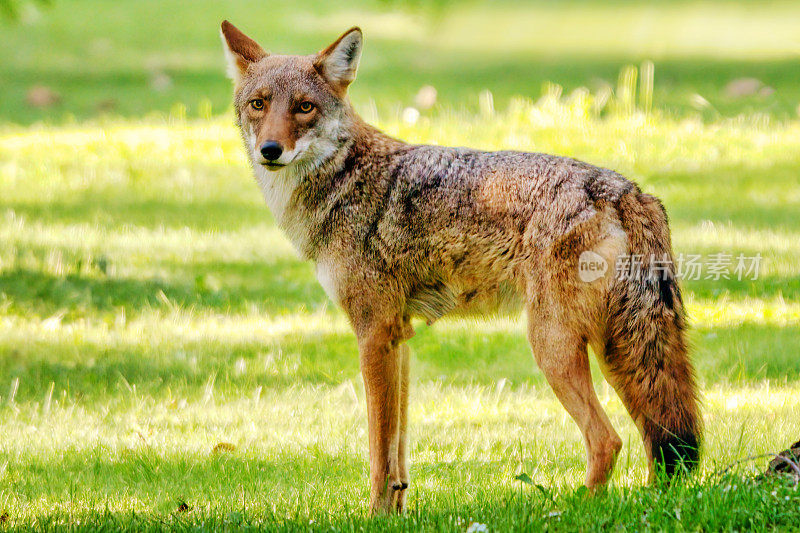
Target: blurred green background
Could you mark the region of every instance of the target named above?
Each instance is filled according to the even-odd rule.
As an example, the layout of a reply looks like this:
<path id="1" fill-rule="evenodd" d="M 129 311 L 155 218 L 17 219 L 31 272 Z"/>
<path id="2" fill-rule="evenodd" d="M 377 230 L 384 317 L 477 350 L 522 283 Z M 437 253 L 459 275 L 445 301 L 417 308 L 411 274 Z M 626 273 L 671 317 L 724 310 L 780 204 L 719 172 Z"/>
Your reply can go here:
<path id="1" fill-rule="evenodd" d="M 224 79 L 218 25 L 226 17 L 275 53 L 307 53 L 316 52 L 350 26 L 361 25 L 367 40 L 358 82 L 352 89 L 352 99 L 360 110 L 374 103 L 380 111 L 411 104 L 421 86 L 429 84 L 437 88 L 439 106 L 477 110 L 479 93 L 486 88 L 494 94 L 496 108 L 503 109 L 512 95 L 538 98 L 545 80 L 561 84 L 568 91 L 583 85 L 594 90 L 615 82 L 621 66 L 649 59 L 656 63 L 654 100 L 664 109 L 677 114 L 703 113 L 711 118 L 755 111 L 782 118 L 796 116 L 800 95 L 800 31 L 800 3 L 793 1 L 688 1 L 684 0 L 591 2 L 587 0 L 543 1 L 392 2 L 388 1 L 324 2 L 303 0 L 246 2 L 155 0 L 112 2 L 104 0 L 64 0 L 41 4 L 23 3 L 14 22 L 0 22 L 0 120 L 29 124 L 43 119 L 54 122 L 106 114 L 139 117 L 155 111 L 168 112 L 177 105 L 185 106 L 189 117 L 228 110 L 231 85 Z M 40 85 L 52 90 L 58 103 L 40 106 L 26 104 L 32 87 Z"/>

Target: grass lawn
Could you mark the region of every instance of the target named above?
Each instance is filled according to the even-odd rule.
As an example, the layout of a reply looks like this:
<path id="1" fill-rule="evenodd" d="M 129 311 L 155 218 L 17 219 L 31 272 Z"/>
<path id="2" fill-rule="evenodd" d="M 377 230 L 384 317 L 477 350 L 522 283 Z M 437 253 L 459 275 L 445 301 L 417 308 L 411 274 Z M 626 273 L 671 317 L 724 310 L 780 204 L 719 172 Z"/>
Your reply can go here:
<path id="1" fill-rule="evenodd" d="M 226 529 L 466 531 L 473 522 L 494 531 L 517 529 L 727 530 L 800 528 L 800 494 L 788 479 L 756 481 L 768 460 L 735 461 L 783 449 L 800 437 L 800 122 L 797 117 L 799 57 L 792 55 L 794 3 L 765 3 L 754 13 L 743 3 L 594 4 L 477 4 L 446 16 L 379 8 L 289 8 L 289 3 L 221 6 L 201 1 L 190 14 L 174 3 L 142 1 L 137 9 L 101 1 L 64 2 L 1 33 L 0 46 L 19 52 L 0 61 L 0 204 L 0 530 L 53 529 L 119 530 Z M 368 476 L 365 403 L 354 338 L 347 324 L 273 222 L 248 169 L 227 105 L 229 96 L 215 24 L 225 16 L 280 49 L 314 50 L 354 22 L 367 30 L 364 72 L 354 88 L 354 101 L 370 121 L 408 141 L 559 153 L 618 170 L 663 199 L 670 215 L 675 251 L 709 260 L 715 253 L 761 257 L 757 279 L 700 279 L 683 281 L 706 426 L 704 456 L 696 477 L 669 487 L 647 487 L 643 448 L 619 400 L 598 376 L 597 391 L 625 445 L 607 493 L 592 496 L 580 489 L 586 460 L 579 432 L 548 388 L 531 357 L 520 316 L 415 325 L 410 413 L 411 479 L 408 513 L 401 517 L 367 517 Z M 616 84 L 621 65 L 655 59 L 654 111 L 628 84 Z M 724 84 L 750 72 L 777 89 L 769 96 L 725 100 Z M 399 112 L 424 82 L 438 87 L 442 104 L 410 123 Z M 32 110 L 20 106 L 28 85 L 41 82 L 60 90 L 64 101 L 56 109 Z M 649 17 L 663 21 L 639 40 L 621 31 L 596 35 L 582 30 L 597 25 L 638 24 Z M 603 87 L 571 92 L 597 77 L 613 83 L 614 95 L 606 102 Z M 164 70 L 172 79 L 171 87 L 155 92 L 149 85 L 152 72 Z M 481 20 L 509 21 L 507 30 L 481 34 Z M 477 103 L 483 88 L 495 92 L 495 110 Z M 98 115 L 98 101 L 115 98 L 113 116 Z M 266 17 L 274 7 L 274 27 L 247 22 Z M 703 33 L 693 30 L 713 16 L 718 23 Z M 562 32 L 553 25 L 568 15 L 572 25 Z M 712 104 L 694 109 L 698 91 Z M 517 10 L 540 27 L 529 31 Z M 540 89 L 546 78 L 566 86 Z"/>
<path id="2" fill-rule="evenodd" d="M 787 483 L 765 486 L 747 479 L 753 463 L 734 469 L 735 477 L 720 477 L 720 469 L 742 457 L 782 449 L 797 435 L 800 402 L 796 348 L 800 339 L 800 233 L 795 216 L 800 205 L 800 123 L 732 122 L 713 124 L 638 115 L 594 119 L 573 102 L 554 98 L 536 105 L 519 101 L 509 114 L 487 117 L 445 114 L 409 125 L 400 121 L 381 122 L 386 129 L 411 140 L 568 153 L 621 170 L 664 199 L 671 216 L 677 253 L 763 255 L 758 280 L 702 280 L 685 282 L 695 355 L 705 398 L 706 454 L 697 479 L 666 490 L 646 488 L 642 446 L 617 397 L 600 381 L 597 390 L 626 444 L 608 495 L 588 499 L 580 490 L 585 458 L 579 434 L 536 370 L 517 316 L 476 322 L 446 320 L 429 327 L 420 324 L 413 340 L 412 441 L 413 467 L 409 517 L 367 521 L 366 417 L 354 339 L 341 312 L 329 305 L 308 264 L 300 261 L 272 221 L 248 173 L 230 117 L 205 121 L 141 122 L 126 121 L 28 129 L 8 127 L 0 135 L 3 195 L 0 222 L 0 374 L 4 379 L 0 411 L 0 504 L 14 525 L 82 524 L 137 528 L 283 525 L 303 529 L 313 524 L 343 529 L 426 526 L 461 531 L 473 520 L 498 531 L 513 526 L 660 528 L 742 528 L 797 524 L 800 495 Z M 514 480 L 525 471 L 538 487 Z"/>
<path id="3" fill-rule="evenodd" d="M 796 117 L 800 96 L 797 22 L 800 18 L 800 3 L 790 0 L 705 0 L 697 3 L 684 0 L 545 1 L 483 0 L 416 0 L 410 3 L 451 6 L 445 9 L 396 9 L 402 0 L 360 0 L 353 2 L 310 0 L 271 2 L 195 0 L 189 6 L 182 0 L 109 1 L 105 0 L 53 0 L 52 7 L 26 13 L 16 26 L 0 21 L 0 117 L 25 125 L 42 120 L 61 122 L 107 114 L 134 117 L 181 108 L 194 117 L 218 114 L 230 108 L 230 83 L 224 77 L 224 62 L 218 33 L 220 21 L 227 18 L 275 53 L 309 53 L 320 50 L 350 26 L 361 25 L 367 41 L 357 83 L 350 92 L 358 109 L 388 112 L 412 103 L 421 86 L 431 83 L 439 92 L 439 107 L 477 111 L 480 91 L 492 90 L 498 109 L 504 109 L 515 95 L 539 98 L 544 82 L 555 81 L 570 91 L 583 85 L 595 90 L 615 84 L 621 67 L 648 59 L 656 63 L 654 98 L 665 110 L 677 115 L 700 114 L 709 119 L 756 112 L 781 118 Z M 62 102 L 53 108 L 37 109 L 24 104 L 29 88 L 43 84 L 59 93 Z M 765 91 L 735 96 L 725 89 L 732 80 L 752 76 L 766 86 Z"/>

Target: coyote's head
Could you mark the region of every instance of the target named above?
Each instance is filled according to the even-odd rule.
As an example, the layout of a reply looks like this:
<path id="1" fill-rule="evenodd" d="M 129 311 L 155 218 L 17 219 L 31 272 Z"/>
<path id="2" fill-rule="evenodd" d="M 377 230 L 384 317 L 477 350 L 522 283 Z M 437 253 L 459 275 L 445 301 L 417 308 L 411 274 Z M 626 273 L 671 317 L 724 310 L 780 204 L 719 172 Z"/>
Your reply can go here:
<path id="1" fill-rule="evenodd" d="M 235 83 L 234 107 L 251 162 L 273 172 L 293 168 L 313 167 L 330 158 L 345 142 L 351 115 L 346 96 L 347 87 L 355 78 L 363 40 L 360 28 L 351 28 L 324 50 L 316 54 L 305 56 L 276 55 L 267 53 L 259 45 L 225 20 L 220 27 L 228 60 L 229 74 Z"/>

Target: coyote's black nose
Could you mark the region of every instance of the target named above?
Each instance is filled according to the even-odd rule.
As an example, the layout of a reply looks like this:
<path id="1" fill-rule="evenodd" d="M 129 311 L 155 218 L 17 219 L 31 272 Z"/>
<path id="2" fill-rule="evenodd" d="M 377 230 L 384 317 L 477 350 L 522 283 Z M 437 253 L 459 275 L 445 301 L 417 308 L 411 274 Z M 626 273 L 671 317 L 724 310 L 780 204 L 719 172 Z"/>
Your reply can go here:
<path id="1" fill-rule="evenodd" d="M 266 141 L 260 146 L 260 151 L 264 158 L 268 161 L 275 161 L 281 156 L 282 152 L 282 147 L 278 142 L 274 141 Z"/>

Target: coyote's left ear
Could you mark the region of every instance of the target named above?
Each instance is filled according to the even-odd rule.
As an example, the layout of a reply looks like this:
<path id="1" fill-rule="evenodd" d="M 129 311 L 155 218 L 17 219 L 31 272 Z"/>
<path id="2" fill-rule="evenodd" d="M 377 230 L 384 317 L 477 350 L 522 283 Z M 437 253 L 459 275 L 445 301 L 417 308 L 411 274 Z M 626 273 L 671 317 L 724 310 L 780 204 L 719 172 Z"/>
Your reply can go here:
<path id="1" fill-rule="evenodd" d="M 231 23 L 226 20 L 221 23 L 221 34 L 226 57 L 228 61 L 228 76 L 238 84 L 246 72 L 250 64 L 258 61 L 267 55 L 260 45 L 243 33 Z"/>
<path id="2" fill-rule="evenodd" d="M 339 94 L 344 94 L 349 84 L 354 81 L 363 45 L 363 36 L 359 27 L 353 27 L 342 35 L 332 44 L 318 54 L 314 62 L 315 68 L 331 85 Z"/>

